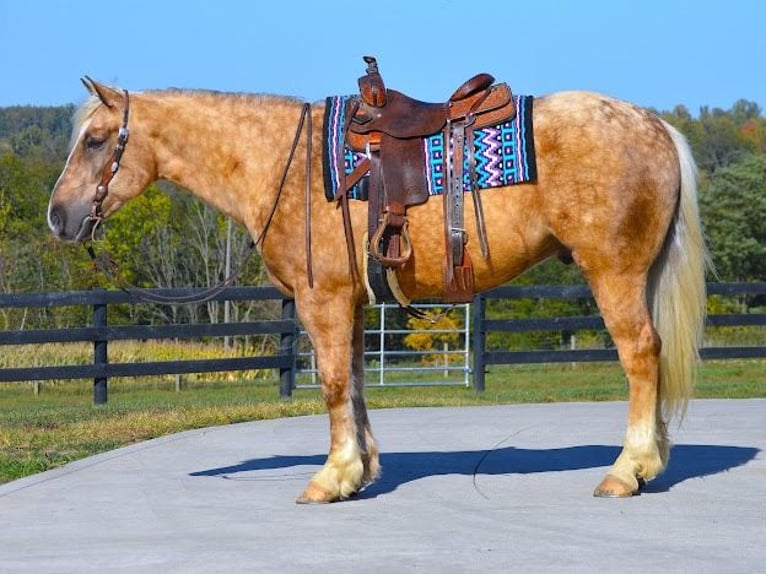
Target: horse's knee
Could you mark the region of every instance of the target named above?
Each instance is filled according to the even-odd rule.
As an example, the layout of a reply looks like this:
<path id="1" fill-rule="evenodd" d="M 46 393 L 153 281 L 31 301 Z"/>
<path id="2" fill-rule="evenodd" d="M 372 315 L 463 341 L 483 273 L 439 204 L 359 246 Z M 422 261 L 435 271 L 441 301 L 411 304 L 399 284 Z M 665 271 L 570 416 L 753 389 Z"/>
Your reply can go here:
<path id="1" fill-rule="evenodd" d="M 321 388 L 320 386 L 322 396 L 328 409 L 332 409 L 349 401 L 352 396 L 349 373 L 334 372 L 325 369 L 320 370 Z"/>

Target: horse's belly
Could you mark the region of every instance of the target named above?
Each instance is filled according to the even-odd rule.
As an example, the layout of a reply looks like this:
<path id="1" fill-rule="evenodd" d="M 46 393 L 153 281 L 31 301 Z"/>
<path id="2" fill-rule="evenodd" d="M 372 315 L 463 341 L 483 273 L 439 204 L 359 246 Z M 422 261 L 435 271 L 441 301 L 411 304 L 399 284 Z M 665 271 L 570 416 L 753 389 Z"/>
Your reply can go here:
<path id="1" fill-rule="evenodd" d="M 488 257 L 484 258 L 481 252 L 472 198 L 469 193 L 465 195 L 464 224 L 467 235 L 466 251 L 474 269 L 475 291 L 487 290 L 511 280 L 536 263 L 554 254 L 560 249 L 560 245 L 550 236 L 534 203 L 535 185 L 518 185 L 510 187 L 482 191 L 482 202 L 488 241 Z M 443 294 L 446 260 L 446 245 L 443 210 L 443 201 L 441 197 L 431 197 L 426 204 L 410 208 L 408 214 L 410 235 L 413 247 L 413 255 L 398 276 L 399 283 L 406 295 L 412 299 L 437 298 Z"/>

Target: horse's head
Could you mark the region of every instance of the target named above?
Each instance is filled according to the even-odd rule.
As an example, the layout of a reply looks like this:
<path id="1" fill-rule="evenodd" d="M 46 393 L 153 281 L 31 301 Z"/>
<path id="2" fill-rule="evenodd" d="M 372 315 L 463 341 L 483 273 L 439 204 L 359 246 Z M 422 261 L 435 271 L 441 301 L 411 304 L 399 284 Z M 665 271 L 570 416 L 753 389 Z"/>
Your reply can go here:
<path id="1" fill-rule="evenodd" d="M 153 179 L 149 151 L 138 143 L 127 143 L 129 130 L 134 125 L 128 92 L 107 87 L 86 77 L 82 81 L 92 97 L 78 111 L 75 116 L 71 150 L 64 169 L 53 188 L 48 211 L 48 223 L 55 236 L 61 240 L 78 241 L 88 239 L 100 221 L 117 210 L 129 199 L 141 193 Z"/>

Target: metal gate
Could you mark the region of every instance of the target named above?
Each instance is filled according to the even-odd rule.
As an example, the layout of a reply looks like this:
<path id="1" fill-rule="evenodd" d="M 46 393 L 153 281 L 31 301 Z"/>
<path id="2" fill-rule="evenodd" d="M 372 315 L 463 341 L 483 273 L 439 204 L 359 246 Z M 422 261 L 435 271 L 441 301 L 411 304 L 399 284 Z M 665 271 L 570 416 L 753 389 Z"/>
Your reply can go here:
<path id="1" fill-rule="evenodd" d="M 400 317 L 403 312 L 397 304 L 381 304 L 367 308 L 379 312 L 379 320 L 374 328 L 368 327 L 365 331 L 365 383 L 367 387 L 459 385 L 467 387 L 471 386 L 471 339 L 470 335 L 471 321 L 470 304 L 455 305 L 451 310 L 450 314 L 456 314 L 461 324 L 459 328 L 446 330 L 401 328 L 390 324 L 394 317 Z M 299 328 L 295 388 L 312 388 L 320 385 L 314 353 L 305 331 Z M 425 350 L 409 349 L 406 345 L 389 343 L 392 337 L 402 338 L 412 333 L 427 333 L 432 335 L 452 334 L 457 336 L 457 342 Z M 412 304 L 416 309 L 433 311 L 445 308 L 444 304 Z"/>

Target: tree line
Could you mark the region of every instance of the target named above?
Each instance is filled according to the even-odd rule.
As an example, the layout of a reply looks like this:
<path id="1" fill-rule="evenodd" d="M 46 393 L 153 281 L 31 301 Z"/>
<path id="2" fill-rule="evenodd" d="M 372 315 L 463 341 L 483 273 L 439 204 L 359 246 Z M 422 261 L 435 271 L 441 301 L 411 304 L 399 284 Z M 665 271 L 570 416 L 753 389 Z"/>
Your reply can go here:
<path id="1" fill-rule="evenodd" d="M 153 184 L 141 197 L 129 203 L 109 221 L 103 247 L 119 264 L 118 278 L 109 279 L 96 272 L 85 248 L 56 242 L 47 229 L 46 212 L 50 192 L 66 160 L 74 106 L 48 107 L 0 107 L 0 292 L 7 293 L 90 289 L 96 287 L 116 288 L 122 282 L 145 287 L 207 287 L 218 283 L 227 273 L 227 252 L 234 268 L 243 260 L 250 240 L 245 231 L 182 190 L 165 182 Z M 766 121 L 758 104 L 742 99 L 727 110 L 703 107 L 696 116 L 681 105 L 670 111 L 653 111 L 686 134 L 699 167 L 700 208 L 717 274 L 708 280 L 753 281 L 766 279 Z M 109 321 L 154 322 L 223 321 L 222 305 L 209 303 L 197 305 L 160 306 L 146 305 L 120 311 Z M 595 313 L 593 302 L 541 301 L 495 301 L 496 313 L 509 312 L 516 316 L 559 316 Z M 82 323 L 86 318 L 77 316 L 78 310 L 53 316 L 40 309 L 35 316 L 19 310 L 0 309 L 0 328 L 63 326 Z M 532 269 L 516 281 L 523 284 L 548 283 L 579 283 L 583 280 L 577 268 L 552 260 Z M 249 259 L 238 281 L 242 284 L 261 284 L 268 281 L 258 256 Z M 261 311 L 253 305 L 237 304 L 233 310 L 233 321 Z M 749 300 L 737 304 L 762 305 L 763 301 Z"/>

